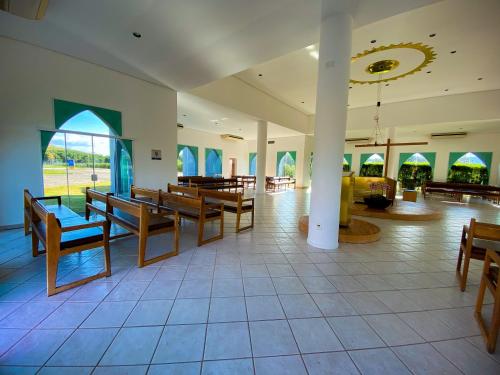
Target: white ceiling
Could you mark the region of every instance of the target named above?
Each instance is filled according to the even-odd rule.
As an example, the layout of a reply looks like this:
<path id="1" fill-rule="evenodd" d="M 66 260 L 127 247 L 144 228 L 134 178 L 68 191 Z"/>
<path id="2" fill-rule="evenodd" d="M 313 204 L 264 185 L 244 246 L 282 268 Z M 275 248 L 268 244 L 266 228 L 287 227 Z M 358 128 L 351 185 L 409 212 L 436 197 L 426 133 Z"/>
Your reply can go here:
<path id="1" fill-rule="evenodd" d="M 445 123 L 437 123 L 414 126 L 407 126 L 395 127 L 395 133 L 396 137 L 410 138 L 417 137 L 429 138 L 432 133 L 457 132 L 466 132 L 469 134 L 478 134 L 482 133 L 491 134 L 500 134 L 500 120 L 489 120 L 487 121 L 477 121 Z M 363 137 L 374 137 L 373 129 L 368 129 L 350 130 L 348 129 L 346 133 L 346 138 Z"/>
<path id="2" fill-rule="evenodd" d="M 50 0 L 45 18 L 40 21 L 27 20 L 0 11 L 0 35 L 24 41 L 113 69 L 143 79 L 171 87 L 177 90 L 187 90 L 239 72 L 261 63 L 306 46 L 318 40 L 321 6 L 321 0 L 84 0 Z M 430 0 L 323 0 L 330 12 L 348 8 L 353 14 L 355 28 L 375 21 L 437 1 Z M 132 36 L 132 32 L 140 32 L 143 38 L 137 39 Z"/>
<path id="3" fill-rule="evenodd" d="M 256 139 L 257 133 L 257 119 L 232 109 L 230 109 L 212 102 L 187 93 L 178 93 L 178 123 L 182 124 L 187 128 L 203 131 L 215 134 L 231 134 L 240 136 L 247 140 Z M 268 123 L 268 138 L 278 138 L 292 136 L 303 135 L 301 133 L 273 123 Z"/>
<path id="4" fill-rule="evenodd" d="M 425 70 L 395 81 L 391 81 L 388 87 L 382 85 L 382 102 L 393 102 L 500 88 L 500 0 L 446 0 L 358 28 L 353 31 L 353 55 L 377 46 L 409 42 L 422 42 L 434 48 L 437 58 Z M 237 77 L 307 114 L 315 113 L 317 70 L 317 60 L 311 57 L 309 49 L 304 48 L 239 73 Z M 349 94 L 350 108 L 375 105 L 377 85 L 353 84 Z M 434 32 L 436 37 L 429 37 Z M 451 55 L 452 50 L 458 51 Z M 372 45 L 371 40 L 377 40 Z"/>

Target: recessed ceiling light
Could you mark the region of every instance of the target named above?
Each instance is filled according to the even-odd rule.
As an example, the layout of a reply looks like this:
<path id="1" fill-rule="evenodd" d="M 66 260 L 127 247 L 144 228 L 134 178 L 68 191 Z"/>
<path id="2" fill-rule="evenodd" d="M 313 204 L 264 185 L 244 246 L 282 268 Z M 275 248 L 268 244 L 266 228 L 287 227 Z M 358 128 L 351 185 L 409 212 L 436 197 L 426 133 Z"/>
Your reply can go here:
<path id="1" fill-rule="evenodd" d="M 433 71 L 428 71 L 425 73 L 429 74 Z"/>
<path id="2" fill-rule="evenodd" d="M 484 78 L 480 77 L 479 76 L 478 80 L 482 80 Z"/>
<path id="3" fill-rule="evenodd" d="M 449 53 L 454 54 L 458 51 L 454 50 Z"/>
<path id="4" fill-rule="evenodd" d="M 389 86 L 391 84 L 387 83 L 386 82 L 385 86 Z"/>
<path id="5" fill-rule="evenodd" d="M 132 35 L 136 38 L 141 38 L 142 36 L 142 34 L 138 32 L 133 32 Z"/>
<path id="6" fill-rule="evenodd" d="M 187 117 L 187 114 L 183 114 L 184 117 Z"/>
<path id="7" fill-rule="evenodd" d="M 349 86 L 349 89 L 352 89 L 352 86 Z"/>
<path id="8" fill-rule="evenodd" d="M 449 91 L 449 89 L 444 89 L 445 92 Z"/>
<path id="9" fill-rule="evenodd" d="M 259 77 L 262 77 L 264 75 L 262 74 L 258 74 Z"/>
<path id="10" fill-rule="evenodd" d="M 435 33 L 431 33 L 429 36 L 430 38 L 431 36 L 431 38 L 436 36 L 436 34 Z"/>
<path id="11" fill-rule="evenodd" d="M 370 43 L 373 43 L 371 44 L 376 43 L 376 40 L 375 39 L 371 40 Z"/>
<path id="12" fill-rule="evenodd" d="M 319 53 L 316 51 L 312 51 L 309 53 L 311 57 L 315 58 L 317 61 L 319 58 Z"/>
<path id="13" fill-rule="evenodd" d="M 303 104 L 306 102 L 302 101 L 300 102 Z"/>

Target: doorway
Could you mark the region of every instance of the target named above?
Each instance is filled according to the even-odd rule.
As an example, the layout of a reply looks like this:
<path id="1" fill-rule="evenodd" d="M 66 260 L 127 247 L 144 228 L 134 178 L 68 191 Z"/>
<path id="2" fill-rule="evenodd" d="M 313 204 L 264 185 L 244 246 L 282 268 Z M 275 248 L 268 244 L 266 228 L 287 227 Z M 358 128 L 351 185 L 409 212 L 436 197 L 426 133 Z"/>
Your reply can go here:
<path id="1" fill-rule="evenodd" d="M 229 158 L 229 166 L 230 176 L 233 177 L 237 175 L 237 159 L 235 158 Z"/>

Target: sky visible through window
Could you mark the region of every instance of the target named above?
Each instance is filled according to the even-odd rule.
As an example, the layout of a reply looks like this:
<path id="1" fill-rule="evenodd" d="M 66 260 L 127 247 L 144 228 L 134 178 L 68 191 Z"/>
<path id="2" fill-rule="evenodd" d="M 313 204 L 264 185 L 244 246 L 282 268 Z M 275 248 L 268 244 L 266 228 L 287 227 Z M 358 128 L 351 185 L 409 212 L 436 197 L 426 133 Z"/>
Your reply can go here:
<path id="1" fill-rule="evenodd" d="M 109 127 L 97 116 L 93 112 L 86 110 L 76 115 L 63 124 L 60 129 L 63 130 L 89 133 L 108 136 L 112 134 Z M 66 133 L 66 144 L 67 148 L 84 152 L 91 153 L 92 151 L 92 142 L 91 137 L 86 135 Z M 107 137 L 93 137 L 94 149 L 95 154 L 109 155 L 110 141 Z M 54 137 L 51 142 L 51 145 L 58 147 L 64 147 L 64 137 Z"/>

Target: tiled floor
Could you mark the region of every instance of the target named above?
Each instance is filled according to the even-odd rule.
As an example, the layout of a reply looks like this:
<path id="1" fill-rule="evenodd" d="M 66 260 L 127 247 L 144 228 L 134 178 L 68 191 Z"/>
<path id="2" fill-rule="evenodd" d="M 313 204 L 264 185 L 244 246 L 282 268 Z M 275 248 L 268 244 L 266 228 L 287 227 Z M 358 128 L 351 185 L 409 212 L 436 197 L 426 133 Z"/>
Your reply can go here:
<path id="1" fill-rule="evenodd" d="M 19 230 L 0 232 L 0 374 L 359 374 L 500 374 L 500 354 L 488 355 L 472 313 L 476 297 L 480 263 L 473 264 L 466 293 L 459 292 L 454 271 L 461 228 L 472 216 L 484 221 L 500 223 L 500 208 L 478 201 L 464 205 L 433 200 L 427 203 L 443 212 L 443 220 L 430 223 L 372 220 L 381 227 L 383 235 L 379 243 L 364 245 L 342 245 L 338 251 L 326 252 L 308 247 L 305 239 L 297 230 L 297 218 L 308 210 L 308 193 L 298 191 L 257 197 L 256 228 L 239 235 L 234 235 L 234 218 L 226 214 L 226 238 L 201 248 L 194 247 L 193 225 L 184 225 L 181 243 L 183 251 L 178 257 L 141 269 L 136 268 L 136 240 L 129 238 L 112 243 L 112 276 L 49 298 L 45 294 L 44 257 L 31 258 L 30 239 Z M 97 250 L 89 254 L 73 255 L 62 262 L 58 276 L 62 282 L 94 272 L 102 267 L 102 253 Z M 170 247 L 170 236 L 158 236 L 150 241 L 150 250 Z"/>

